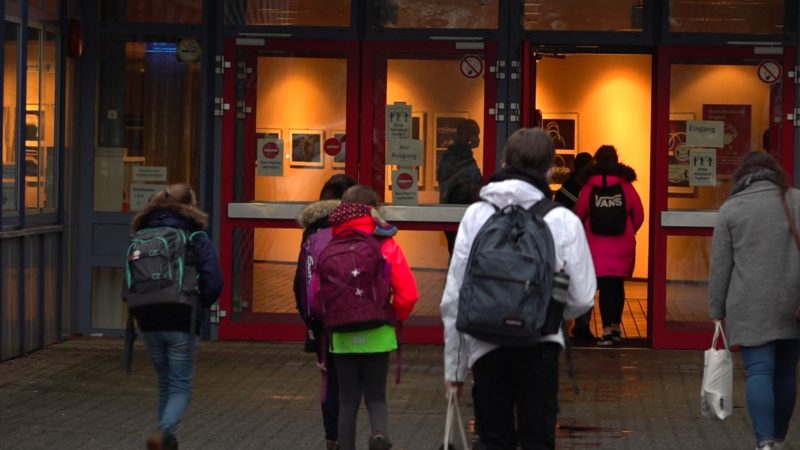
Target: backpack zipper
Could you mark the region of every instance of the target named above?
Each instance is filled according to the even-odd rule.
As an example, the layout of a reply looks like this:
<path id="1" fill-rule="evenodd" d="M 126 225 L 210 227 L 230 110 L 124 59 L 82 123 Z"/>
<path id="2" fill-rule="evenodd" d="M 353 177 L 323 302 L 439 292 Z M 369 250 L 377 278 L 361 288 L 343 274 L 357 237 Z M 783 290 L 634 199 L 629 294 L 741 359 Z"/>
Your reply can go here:
<path id="1" fill-rule="evenodd" d="M 514 283 L 519 284 L 523 284 L 524 292 L 526 294 L 530 292 L 531 282 L 530 280 L 523 280 L 506 277 L 483 275 L 479 275 L 475 274 L 476 277 L 494 280 Z"/>

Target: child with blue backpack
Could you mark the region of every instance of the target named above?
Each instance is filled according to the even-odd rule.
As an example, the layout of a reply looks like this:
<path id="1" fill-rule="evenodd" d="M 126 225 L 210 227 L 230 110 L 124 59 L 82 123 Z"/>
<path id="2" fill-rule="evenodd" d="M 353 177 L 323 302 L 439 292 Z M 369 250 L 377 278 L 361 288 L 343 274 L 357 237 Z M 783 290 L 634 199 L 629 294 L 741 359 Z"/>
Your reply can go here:
<path id="1" fill-rule="evenodd" d="M 388 416 L 386 401 L 386 382 L 390 352 L 398 349 L 397 324 L 409 316 L 419 296 L 415 280 L 402 250 L 392 236 L 397 230 L 383 221 L 377 213 L 378 197 L 373 189 L 364 185 L 357 185 L 348 189 L 342 197 L 342 203 L 331 212 L 328 218 L 334 237 L 319 257 L 312 282 L 313 298 L 309 299 L 312 313 L 323 320 L 323 342 L 329 339 L 329 350 L 337 367 L 339 386 L 339 402 L 338 445 L 343 450 L 355 450 L 357 416 L 362 396 L 366 404 L 370 420 L 371 436 L 368 441 L 370 450 L 388 450 L 393 446 L 387 434 Z"/>

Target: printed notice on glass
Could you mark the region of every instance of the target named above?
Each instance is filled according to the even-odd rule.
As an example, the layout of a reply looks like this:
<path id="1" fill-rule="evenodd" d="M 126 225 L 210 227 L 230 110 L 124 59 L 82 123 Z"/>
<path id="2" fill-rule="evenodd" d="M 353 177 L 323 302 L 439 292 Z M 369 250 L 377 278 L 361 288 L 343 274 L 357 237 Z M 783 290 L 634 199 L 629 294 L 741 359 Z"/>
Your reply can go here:
<path id="1" fill-rule="evenodd" d="M 395 165 L 402 167 L 423 166 L 423 148 L 422 141 L 418 140 L 404 139 L 387 139 L 387 145 L 386 164 Z"/>
<path id="2" fill-rule="evenodd" d="M 689 150 L 689 186 L 714 186 L 716 182 L 716 166 L 717 162 L 716 153 L 716 149 L 710 148 L 694 148 Z"/>
<path id="3" fill-rule="evenodd" d="M 392 189 L 393 205 L 410 206 L 418 206 L 418 181 L 416 171 L 403 169 L 392 171 Z"/>
<path id="4" fill-rule="evenodd" d="M 135 184 L 130 184 L 130 209 L 136 211 L 144 209 L 147 205 L 153 195 L 166 189 L 168 185 L 158 184 Z"/>
<path id="5" fill-rule="evenodd" d="M 411 134 L 412 114 L 411 105 L 400 102 L 386 106 L 386 139 L 411 139 Z"/>
<path id="6" fill-rule="evenodd" d="M 167 182 L 167 168 L 164 166 L 134 166 L 132 169 L 132 180 L 142 182 Z"/>
<path id="7" fill-rule="evenodd" d="M 703 121 L 686 121 L 686 145 L 693 147 L 704 147 L 721 148 L 724 144 L 724 121 L 705 120 Z"/>
<path id="8" fill-rule="evenodd" d="M 263 138 L 257 140 L 257 147 L 256 151 L 257 157 L 257 176 L 283 176 L 283 165 L 284 153 L 283 140 L 272 138 Z"/>

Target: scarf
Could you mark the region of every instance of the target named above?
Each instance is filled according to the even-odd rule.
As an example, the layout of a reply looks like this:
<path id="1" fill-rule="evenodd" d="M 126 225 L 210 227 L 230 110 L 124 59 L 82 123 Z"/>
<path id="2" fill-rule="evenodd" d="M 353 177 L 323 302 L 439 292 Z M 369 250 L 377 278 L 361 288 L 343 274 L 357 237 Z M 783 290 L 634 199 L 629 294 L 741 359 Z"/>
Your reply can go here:
<path id="1" fill-rule="evenodd" d="M 489 182 L 495 182 L 513 179 L 524 181 L 532 185 L 543 193 L 546 198 L 552 198 L 552 193 L 549 186 L 544 178 L 511 166 L 507 166 L 502 168 L 490 177 Z"/>

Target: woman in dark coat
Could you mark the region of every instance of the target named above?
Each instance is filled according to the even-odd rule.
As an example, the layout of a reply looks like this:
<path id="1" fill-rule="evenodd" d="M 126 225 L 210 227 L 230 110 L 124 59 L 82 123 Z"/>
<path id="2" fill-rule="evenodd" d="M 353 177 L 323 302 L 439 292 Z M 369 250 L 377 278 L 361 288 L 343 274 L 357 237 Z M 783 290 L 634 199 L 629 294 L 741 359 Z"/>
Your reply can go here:
<path id="1" fill-rule="evenodd" d="M 141 306 L 132 311 L 140 327 L 148 353 L 156 371 L 158 380 L 158 427 L 147 439 L 147 449 L 178 449 L 175 433 L 178 425 L 190 400 L 194 370 L 194 354 L 199 347 L 199 337 L 206 308 L 210 307 L 218 298 L 222 290 L 223 282 L 216 250 L 204 230 L 207 225 L 207 215 L 197 207 L 196 197 L 190 186 L 181 183 L 168 186 L 165 190 L 155 194 L 146 208 L 135 216 L 132 223 L 132 232 L 154 227 L 170 227 L 180 229 L 188 236 L 198 277 L 198 305 L 192 318 L 192 306 L 170 303 Z M 196 335 L 190 334 L 193 328 Z"/>

